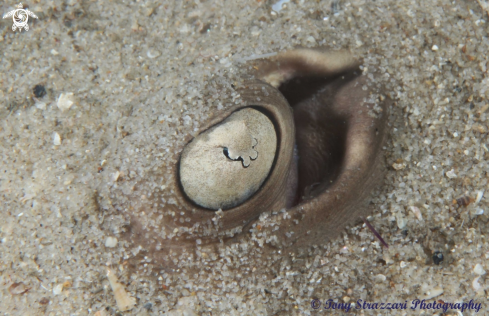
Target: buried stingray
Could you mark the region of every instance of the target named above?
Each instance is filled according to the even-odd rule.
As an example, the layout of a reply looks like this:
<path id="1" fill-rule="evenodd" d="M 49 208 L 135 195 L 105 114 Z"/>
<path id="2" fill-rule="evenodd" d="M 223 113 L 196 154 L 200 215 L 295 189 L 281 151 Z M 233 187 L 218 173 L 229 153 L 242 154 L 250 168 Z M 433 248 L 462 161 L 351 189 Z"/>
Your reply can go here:
<path id="1" fill-rule="evenodd" d="M 239 259 L 243 255 L 260 259 L 267 266 L 287 253 L 295 253 L 313 245 L 321 244 L 339 235 L 347 224 L 354 223 L 366 215 L 368 202 L 373 189 L 382 182 L 384 171 L 382 149 L 386 134 L 388 101 L 374 82 L 363 75 L 358 61 L 347 51 L 329 51 L 321 49 L 298 49 L 282 53 L 267 59 L 253 60 L 241 68 L 240 80 L 232 83 L 241 100 L 239 104 L 227 108 L 201 126 L 197 136 L 188 138 L 188 142 L 179 153 L 174 165 L 168 166 L 174 175 L 167 190 L 172 190 L 175 200 L 162 206 L 153 203 L 153 210 L 120 208 L 130 219 L 124 235 L 127 242 L 138 249 L 133 258 L 150 258 L 152 268 L 167 270 L 197 268 L 222 259 L 222 254 Z M 250 266 L 251 260 L 237 262 L 231 265 L 244 271 L 256 268 Z M 252 250 L 245 244 L 251 240 L 254 245 Z M 154 202 L 159 199 L 158 193 L 151 196 Z"/>

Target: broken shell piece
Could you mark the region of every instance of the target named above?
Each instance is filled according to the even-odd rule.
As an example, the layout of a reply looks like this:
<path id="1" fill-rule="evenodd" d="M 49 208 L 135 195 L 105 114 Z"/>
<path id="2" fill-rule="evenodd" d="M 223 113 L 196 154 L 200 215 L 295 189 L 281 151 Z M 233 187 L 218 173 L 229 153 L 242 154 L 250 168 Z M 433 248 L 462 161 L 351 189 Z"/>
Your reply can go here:
<path id="1" fill-rule="evenodd" d="M 477 192 L 477 196 L 475 200 L 475 204 L 477 204 L 481 201 L 484 194 L 484 190 L 481 190 Z"/>
<path id="2" fill-rule="evenodd" d="M 482 288 L 479 282 L 478 282 L 480 278 L 480 276 L 476 277 L 472 282 L 472 285 L 473 289 L 477 292 L 479 292 Z"/>
<path id="3" fill-rule="evenodd" d="M 53 289 L 53 291 L 52 289 L 54 295 L 58 295 L 62 293 L 63 289 L 63 284 L 60 284 L 56 285 Z"/>
<path id="4" fill-rule="evenodd" d="M 112 181 L 114 182 L 118 182 L 116 181 L 120 178 L 118 177 L 122 174 L 118 171 L 116 171 L 116 172 L 112 174 Z"/>
<path id="5" fill-rule="evenodd" d="M 126 311 L 132 309 L 136 304 L 136 300 L 128 295 L 123 286 L 123 285 L 118 282 L 116 277 L 110 269 L 107 269 L 107 276 L 114 294 L 118 309 L 121 311 Z"/>
<path id="6" fill-rule="evenodd" d="M 449 170 L 451 171 L 446 172 L 446 174 L 445 174 L 448 178 L 452 179 L 457 177 L 456 173 L 455 173 L 454 169 Z"/>
<path id="7" fill-rule="evenodd" d="M 53 143 L 55 146 L 59 146 L 61 144 L 61 140 L 60 135 L 56 132 L 54 132 L 53 135 Z"/>
<path id="8" fill-rule="evenodd" d="M 427 291 L 426 292 L 426 296 L 424 298 L 425 300 L 429 300 L 430 299 L 438 296 L 442 294 L 443 294 L 444 290 L 440 287 L 436 287 L 431 289 Z"/>
<path id="9" fill-rule="evenodd" d="M 414 214 L 417 218 L 417 219 L 421 221 L 422 219 L 423 221 L 423 218 L 421 212 L 418 207 L 414 206 L 410 206 L 409 208 Z"/>
<path id="10" fill-rule="evenodd" d="M 396 215 L 396 221 L 399 229 L 403 229 L 406 226 L 407 222 L 406 218 L 404 216 L 401 212 L 398 212 Z"/>
<path id="11" fill-rule="evenodd" d="M 198 136 L 186 146 L 182 153 L 180 164 L 180 177 L 183 189 L 189 198 L 198 205 L 214 210 L 232 208 L 242 203 L 258 190 L 270 173 L 275 156 L 277 145 L 277 137 L 274 126 L 268 117 L 260 111 L 250 108 L 246 108 L 232 114 L 220 124 L 213 127 Z"/>
<path id="12" fill-rule="evenodd" d="M 111 248 L 112 248 L 117 246 L 118 240 L 116 237 L 107 237 L 105 242 L 105 246 Z"/>
<path id="13" fill-rule="evenodd" d="M 386 281 L 386 276 L 382 274 L 379 274 L 375 276 L 375 281 L 378 283 L 382 283 Z"/>
<path id="14" fill-rule="evenodd" d="M 68 110 L 74 103 L 74 94 L 71 92 L 67 92 L 69 93 L 64 93 L 60 94 L 59 99 L 58 97 L 57 104 L 58 108 L 62 111 Z"/>
<path id="15" fill-rule="evenodd" d="M 477 264 L 476 264 L 473 270 L 475 274 L 482 275 L 484 275 L 486 272 L 483 268 L 481 264 L 479 263 Z"/>
<path id="16" fill-rule="evenodd" d="M 46 108 L 46 103 L 41 101 L 34 98 L 36 102 L 35 103 L 36 108 L 37 108 L 41 110 L 45 110 Z"/>
<path id="17" fill-rule="evenodd" d="M 9 288 L 9 292 L 13 295 L 18 295 L 26 293 L 30 288 L 27 287 L 24 283 L 20 282 L 16 283 L 13 283 Z"/>

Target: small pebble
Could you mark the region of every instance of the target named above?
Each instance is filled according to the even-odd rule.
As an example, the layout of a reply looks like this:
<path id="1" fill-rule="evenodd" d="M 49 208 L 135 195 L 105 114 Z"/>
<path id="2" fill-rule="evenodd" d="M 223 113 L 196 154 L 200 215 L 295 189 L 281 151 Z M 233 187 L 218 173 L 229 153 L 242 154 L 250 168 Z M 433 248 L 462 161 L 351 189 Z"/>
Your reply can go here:
<path id="1" fill-rule="evenodd" d="M 475 274 L 482 275 L 484 275 L 486 272 L 483 268 L 481 264 L 479 264 L 479 263 L 475 265 L 474 270 L 473 270 Z"/>
<path id="2" fill-rule="evenodd" d="M 312 36 L 308 36 L 306 40 L 311 43 L 314 44 L 316 44 L 316 41 L 314 37 Z"/>
<path id="3" fill-rule="evenodd" d="M 484 190 L 480 190 L 479 192 L 478 190 L 477 196 L 475 200 L 475 204 L 478 204 L 482 199 L 484 192 Z"/>
<path id="4" fill-rule="evenodd" d="M 114 237 L 107 237 L 106 241 L 105 242 L 105 246 L 111 248 L 116 247 L 118 242 L 118 239 Z"/>
<path id="5" fill-rule="evenodd" d="M 477 292 L 481 290 L 482 287 L 481 286 L 479 282 L 478 282 L 480 278 L 480 277 L 481 276 L 477 277 L 473 280 L 472 285 L 473 289 Z"/>
<path id="6" fill-rule="evenodd" d="M 454 178 L 458 177 L 457 176 L 454 170 L 454 169 L 449 170 L 451 171 L 446 172 L 446 176 L 451 179 Z"/>
<path id="7" fill-rule="evenodd" d="M 444 259 L 444 257 L 442 253 L 437 251 L 433 255 L 433 261 L 435 265 L 437 265 L 441 264 Z"/>
<path id="8" fill-rule="evenodd" d="M 112 181 L 115 182 L 117 181 L 120 175 L 120 173 L 121 172 L 117 171 L 116 172 L 112 174 Z"/>
<path id="9" fill-rule="evenodd" d="M 401 212 L 398 212 L 396 215 L 396 221 L 399 229 L 403 229 L 406 226 L 407 222 L 406 218 L 404 216 Z"/>
<path id="10" fill-rule="evenodd" d="M 386 276 L 381 274 L 378 274 L 375 278 L 378 283 L 382 283 L 386 281 Z"/>
<path id="11" fill-rule="evenodd" d="M 56 132 L 54 132 L 53 135 L 53 143 L 55 146 L 59 146 L 61 144 L 61 140 L 60 135 Z"/>
<path id="12" fill-rule="evenodd" d="M 440 48 L 436 45 L 433 45 L 432 48 L 433 51 L 438 51 L 439 49 Z"/>
<path id="13" fill-rule="evenodd" d="M 46 91 L 44 86 L 40 84 L 39 84 L 35 86 L 33 90 L 34 96 L 37 98 L 41 98 L 46 95 Z"/>
<path id="14" fill-rule="evenodd" d="M 410 206 L 409 208 L 414 214 L 417 218 L 417 219 L 421 221 L 422 219 L 423 221 L 423 218 L 421 212 L 418 207 L 414 206 Z"/>
<path id="15" fill-rule="evenodd" d="M 64 93 L 60 94 L 59 99 L 58 97 L 57 105 L 60 110 L 63 111 L 70 109 L 74 102 L 73 97 L 74 99 L 74 94 L 71 92 L 67 92 L 69 93 Z"/>
<path id="16" fill-rule="evenodd" d="M 144 303 L 143 307 L 148 310 L 150 310 L 152 307 L 152 303 L 149 302 L 145 304 Z"/>
<path id="17" fill-rule="evenodd" d="M 473 202 L 473 199 L 469 196 L 462 196 L 462 197 L 455 199 L 454 204 L 456 203 L 457 204 L 460 206 L 467 206 Z"/>
<path id="18" fill-rule="evenodd" d="M 479 208 L 475 210 L 474 214 L 476 215 L 480 215 L 484 214 L 484 210 Z"/>
<path id="19" fill-rule="evenodd" d="M 291 1 L 289 0 L 280 0 L 273 5 L 272 6 L 272 10 L 278 13 L 279 12 L 283 9 L 283 5 Z"/>
<path id="20" fill-rule="evenodd" d="M 35 104 L 36 108 L 40 109 L 41 110 L 45 110 L 46 108 L 46 103 L 44 102 L 37 101 Z"/>
<path id="21" fill-rule="evenodd" d="M 406 168 L 406 164 L 404 163 L 393 163 L 392 165 L 393 169 L 397 171 L 402 170 Z"/>
<path id="22" fill-rule="evenodd" d="M 472 281 L 472 288 L 475 290 L 473 291 L 479 292 L 482 288 L 479 282 L 480 277 L 478 277 L 473 280 L 475 281 Z"/>
<path id="23" fill-rule="evenodd" d="M 53 289 L 53 293 L 54 295 L 58 295 L 62 293 L 63 288 L 63 284 L 60 284 L 56 285 Z"/>
<path id="24" fill-rule="evenodd" d="M 161 55 L 159 51 L 152 49 L 151 49 L 147 51 L 147 57 L 151 59 L 153 59 L 160 56 Z"/>

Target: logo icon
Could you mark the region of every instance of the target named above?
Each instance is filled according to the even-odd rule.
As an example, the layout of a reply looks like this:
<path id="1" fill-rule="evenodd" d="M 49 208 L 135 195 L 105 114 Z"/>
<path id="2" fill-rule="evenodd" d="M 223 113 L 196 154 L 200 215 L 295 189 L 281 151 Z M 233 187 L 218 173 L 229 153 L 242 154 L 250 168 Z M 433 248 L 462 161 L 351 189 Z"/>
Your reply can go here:
<path id="1" fill-rule="evenodd" d="M 23 28 L 27 31 L 29 30 L 28 21 L 28 17 L 30 16 L 37 19 L 39 18 L 31 11 L 27 9 L 23 9 L 23 6 L 20 2 L 16 10 L 13 10 L 7 13 L 3 16 L 3 20 L 11 16 L 12 16 L 13 22 L 12 31 L 16 31 L 17 27 L 21 32 Z"/>

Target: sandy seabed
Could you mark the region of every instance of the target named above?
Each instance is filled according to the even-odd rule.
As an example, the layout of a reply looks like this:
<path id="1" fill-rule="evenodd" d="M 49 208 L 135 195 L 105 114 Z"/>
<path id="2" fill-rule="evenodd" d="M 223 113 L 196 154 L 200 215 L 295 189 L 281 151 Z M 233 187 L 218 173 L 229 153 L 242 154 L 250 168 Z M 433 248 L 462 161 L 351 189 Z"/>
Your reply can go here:
<path id="1" fill-rule="evenodd" d="M 411 308 L 412 301 L 426 299 L 440 303 L 481 303 L 478 314 L 473 308 L 464 310 L 462 315 L 489 314 L 487 273 L 489 253 L 488 240 L 489 100 L 488 53 L 489 49 L 487 3 L 482 1 L 329 1 L 286 0 L 281 10 L 272 8 L 276 1 L 33 1 L 25 5 L 39 17 L 29 20 L 30 31 L 13 32 L 10 18 L 0 21 L 0 310 L 3 315 L 285 315 L 343 314 L 340 310 L 324 309 L 329 299 L 336 303 L 352 303 L 350 313 L 370 315 L 440 315 L 444 310 Z M 339 239 L 311 248 L 307 255 L 284 259 L 276 275 L 246 273 L 237 276 L 226 268 L 234 263 L 224 250 L 204 274 L 166 272 L 150 279 L 151 257 L 145 257 L 134 270 L 125 269 L 124 262 L 140 250 L 123 239 L 124 217 L 104 210 L 110 198 L 123 203 L 128 184 L 147 178 L 155 170 L 163 170 L 157 186 L 165 191 L 165 169 L 202 122 L 227 105 L 219 102 L 221 92 L 206 83 L 213 78 L 226 82 L 230 70 L 249 58 L 297 47 L 348 48 L 363 58 L 366 77 L 373 68 L 394 102 L 390 110 L 390 136 L 385 148 L 388 170 L 385 184 L 372 199 L 370 220 L 390 246 L 386 250 L 364 225 L 349 227 Z M 131 310 L 120 313 L 106 276 L 106 267 L 110 266 L 125 289 L 137 302 Z M 355 309 L 358 302 L 407 304 L 407 309 L 391 310 Z M 2 14 L 14 9 L 17 3 L 10 1 L 0 4 Z M 34 86 L 43 85 L 47 94 L 35 97 Z M 311 299 L 321 300 L 318 311 L 311 307 Z M 446 311 L 446 315 L 458 315 L 456 305 Z M 456 200 L 464 196 L 469 205 L 459 205 Z M 165 203 L 175 203 L 169 191 Z M 254 265 L 268 265 L 259 259 Z M 250 249 L 261 245 L 250 242 Z"/>

